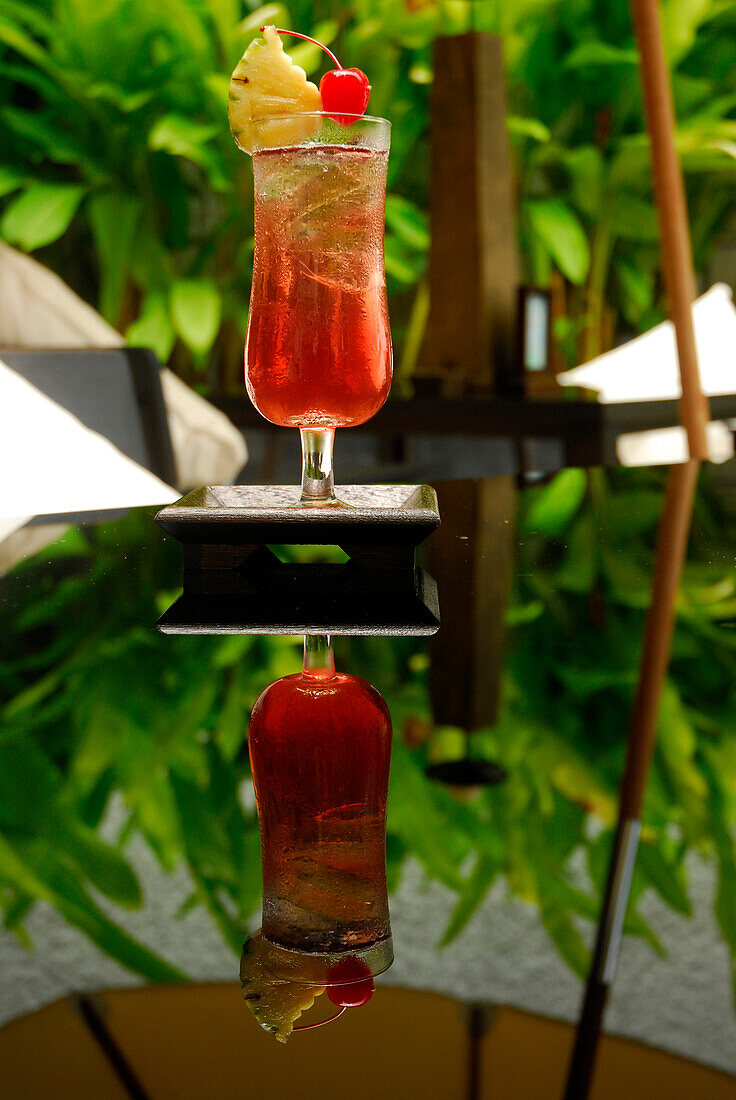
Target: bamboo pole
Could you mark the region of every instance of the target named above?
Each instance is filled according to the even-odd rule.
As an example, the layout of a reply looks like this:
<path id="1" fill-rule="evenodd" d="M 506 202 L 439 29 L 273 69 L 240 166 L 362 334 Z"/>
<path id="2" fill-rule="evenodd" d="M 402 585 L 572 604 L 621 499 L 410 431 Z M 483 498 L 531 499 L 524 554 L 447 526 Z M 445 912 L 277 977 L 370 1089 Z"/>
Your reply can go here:
<path id="1" fill-rule="evenodd" d="M 652 597 L 647 620 L 637 688 L 629 724 L 626 759 L 620 790 L 619 812 L 592 962 L 569 1070 L 565 1100 L 583 1100 L 588 1096 L 607 997 L 614 980 L 640 833 L 642 809 L 648 774 L 655 743 L 660 697 L 668 666 L 675 618 L 675 603 L 686 552 L 699 467 L 696 460 L 672 467 L 668 479 L 664 509 L 659 528 Z"/>
<path id="2" fill-rule="evenodd" d="M 690 458 L 707 460 L 706 430 L 709 419 L 708 402 L 701 389 L 692 312 L 696 291 L 688 218 L 682 173 L 675 144 L 676 122 L 670 78 L 665 54 L 657 0 L 630 0 L 640 58 L 640 65 L 646 114 L 651 143 L 655 196 L 658 213 L 664 278 L 671 319 L 675 329 L 682 393 L 680 404 L 680 419 L 687 433 Z"/>
<path id="3" fill-rule="evenodd" d="M 709 418 L 708 402 L 701 389 L 692 313 L 695 284 L 683 181 L 675 144 L 675 116 L 656 0 L 630 0 L 640 55 L 642 80 L 650 138 L 665 280 L 671 318 L 675 328 L 682 393 L 679 416 L 686 431 L 690 460 L 670 469 L 663 513 L 658 534 L 651 604 L 648 612 L 637 688 L 629 723 L 626 758 L 620 791 L 619 813 L 593 957 L 567 1081 L 565 1100 L 584 1100 L 589 1094 L 603 1015 L 616 968 L 640 834 L 642 808 L 655 741 L 660 700 L 670 658 L 677 595 L 686 553 L 700 462 L 707 457 L 706 428 Z"/>

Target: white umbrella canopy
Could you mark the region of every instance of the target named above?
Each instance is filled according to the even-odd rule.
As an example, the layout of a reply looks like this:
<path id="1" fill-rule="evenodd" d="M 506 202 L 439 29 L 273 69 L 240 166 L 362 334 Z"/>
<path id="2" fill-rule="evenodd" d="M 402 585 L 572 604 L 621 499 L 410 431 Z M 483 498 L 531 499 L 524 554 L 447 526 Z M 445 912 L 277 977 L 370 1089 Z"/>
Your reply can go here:
<path id="1" fill-rule="evenodd" d="M 556 376 L 561 385 L 582 387 L 597 391 L 600 403 L 632 402 L 675 399 L 681 396 L 679 371 L 673 323 L 666 321 L 626 343 L 578 367 Z M 710 396 L 736 393 L 736 313 L 730 288 L 724 284 L 716 284 L 693 304 L 693 317 L 703 393 Z"/>
<path id="2" fill-rule="evenodd" d="M 100 348 L 125 346 L 124 338 L 56 275 L 33 259 L 0 242 L 0 349 L 20 349 L 93 347 Z M 206 484 L 226 484 L 232 481 L 247 460 L 248 454 L 243 436 L 222 413 L 188 387 L 165 367 L 160 375 L 177 469 L 177 487 L 184 490 Z"/>
<path id="3" fill-rule="evenodd" d="M 74 416 L 18 375 L 0 359 L 0 469 L 8 472 L 0 488 L 0 539 L 23 525 L 33 516 L 55 515 L 170 503 L 177 499 L 178 492 L 125 455 L 102 436 L 88 428 Z"/>
<path id="4" fill-rule="evenodd" d="M 0 574 L 62 533 L 58 524 L 21 530 L 31 517 L 169 503 L 179 494 L 142 468 L 4 365 L 0 371 L 0 472 Z M 124 346 L 124 339 L 50 270 L 0 241 L 0 349 L 12 349 L 111 348 Z M 160 372 L 179 490 L 206 484 L 231 483 L 249 456 L 243 437 L 226 417 L 165 368 Z"/>
<path id="5" fill-rule="evenodd" d="M 579 386 L 597 392 L 598 401 L 604 404 L 679 399 L 681 395 L 680 376 L 673 322 L 666 321 L 622 345 L 576 368 L 557 375 L 558 382 L 565 386 Z M 716 284 L 693 304 L 693 317 L 703 393 L 710 396 L 736 393 L 736 313 L 730 288 L 724 284 Z M 688 457 L 686 432 L 682 426 L 621 434 L 616 441 L 617 458 L 624 466 L 638 466 L 683 463 Z M 710 462 L 721 463 L 734 456 L 733 434 L 724 423 L 710 422 L 705 431 Z"/>

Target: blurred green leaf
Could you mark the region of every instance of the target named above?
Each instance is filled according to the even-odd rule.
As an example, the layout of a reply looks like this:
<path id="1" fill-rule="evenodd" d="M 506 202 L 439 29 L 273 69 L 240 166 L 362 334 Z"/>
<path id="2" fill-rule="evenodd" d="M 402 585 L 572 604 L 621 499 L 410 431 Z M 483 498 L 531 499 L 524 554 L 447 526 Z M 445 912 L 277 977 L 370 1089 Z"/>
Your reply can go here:
<path id="1" fill-rule="evenodd" d="M 594 515 L 587 513 L 576 518 L 566 532 L 566 548 L 562 566 L 556 575 L 556 583 L 564 590 L 580 594 L 589 592 L 593 587 L 598 575 L 599 560 Z"/>
<path id="2" fill-rule="evenodd" d="M 573 468 L 562 471 L 553 478 L 549 485 L 535 491 L 522 522 L 522 529 L 527 532 L 533 532 L 548 535 L 558 535 L 564 531 L 580 508 L 586 493 L 586 476 L 583 470 Z"/>
<path id="3" fill-rule="evenodd" d="M 418 262 L 414 250 L 410 251 L 397 237 L 389 233 L 385 239 L 385 268 L 387 275 L 395 279 L 402 284 L 412 284 L 423 269 L 423 262 Z"/>
<path id="4" fill-rule="evenodd" d="M 237 667 L 233 672 L 215 731 L 215 737 L 226 760 L 232 761 L 247 740 L 248 712 L 245 702 L 245 687 L 243 674 Z"/>
<path id="5" fill-rule="evenodd" d="M 508 116 L 505 122 L 510 133 L 533 138 L 536 141 L 544 143 L 551 139 L 550 129 L 537 119 L 528 118 L 519 116 Z"/>
<path id="6" fill-rule="evenodd" d="M 669 776 L 681 799 L 702 798 L 707 793 L 707 784 L 696 762 L 697 738 L 693 724 L 672 681 L 668 681 L 663 691 L 660 704 L 657 747 L 659 756 L 663 760 Z"/>
<path id="7" fill-rule="evenodd" d="M 611 228 L 616 235 L 624 240 L 656 244 L 659 240 L 659 231 L 656 208 L 653 203 L 644 200 L 633 194 L 619 193 L 612 203 L 609 213 Z"/>
<path id="8" fill-rule="evenodd" d="M 7 207 L 0 222 L 0 233 L 10 244 L 14 244 L 26 251 L 32 251 L 56 240 L 65 233 L 75 215 L 85 193 L 85 188 L 77 185 L 55 185 L 38 183 L 29 185 L 26 190 Z"/>
<path id="9" fill-rule="evenodd" d="M 75 819 L 64 799 L 61 777 L 31 740 L 14 738 L 0 744 L 0 822 L 28 838 L 43 837 L 57 845 L 78 867 L 100 891 L 122 906 L 135 907 L 140 904 L 141 896 L 137 880 L 128 864 L 116 849 L 100 841 L 94 832 Z"/>
<path id="10" fill-rule="evenodd" d="M 651 594 L 651 574 L 640 565 L 638 557 L 622 548 L 617 550 L 605 548 L 601 556 L 603 570 L 617 599 L 630 606 L 643 608 L 648 606 Z"/>
<path id="11" fill-rule="evenodd" d="M 625 318 L 632 325 L 638 325 L 646 311 L 651 309 L 654 301 L 655 287 L 654 272 L 629 262 L 623 260 L 616 262 L 614 267 L 615 277 L 621 291 L 621 308 Z"/>
<path id="12" fill-rule="evenodd" d="M 633 49 L 623 49 L 600 40 L 593 40 L 578 44 L 566 57 L 564 63 L 565 69 L 575 69 L 615 65 L 638 65 L 639 57 L 637 50 Z"/>
<path id="13" fill-rule="evenodd" d="M 48 54 L 37 44 L 35 40 L 13 21 L 0 13 L 0 42 L 42 67 L 46 67 L 49 63 Z"/>
<path id="14" fill-rule="evenodd" d="M 545 607 L 543 601 L 539 600 L 535 600 L 523 605 L 511 607 L 507 610 L 505 618 L 507 626 L 512 627 L 525 624 L 537 620 L 544 613 Z"/>
<path id="15" fill-rule="evenodd" d="M 198 353 L 204 353 L 210 348 L 216 336 L 219 327 L 222 303 L 220 294 L 212 281 L 180 280 L 172 285 L 170 299 L 171 318 L 175 330 L 189 348 Z"/>
<path id="16" fill-rule="evenodd" d="M 258 7 L 247 15 L 238 25 L 238 32 L 244 35 L 255 33 L 262 25 L 275 25 L 283 27 L 289 27 L 289 17 L 286 5 L 279 3 L 270 3 Z"/>
<path id="17" fill-rule="evenodd" d="M 461 843 L 446 817 L 435 804 L 431 790 L 408 750 L 402 744 L 394 742 L 391 772 L 391 795 L 389 799 L 388 829 L 400 838 L 419 859 L 429 874 L 452 889 L 461 890 L 464 881 L 459 871 L 460 860 L 467 850 Z"/>
<path id="18" fill-rule="evenodd" d="M 112 325 L 116 325 L 120 314 L 123 293 L 129 273 L 131 258 L 135 242 L 137 226 L 141 213 L 141 204 L 137 198 L 117 192 L 106 192 L 92 196 L 89 202 L 89 219 L 101 265 L 100 309 L 103 315 Z"/>
<path id="19" fill-rule="evenodd" d="M 25 173 L 6 165 L 0 165 L 0 198 L 22 187 L 26 181 L 26 177 Z"/>
<path id="20" fill-rule="evenodd" d="M 588 695 L 597 693 L 612 687 L 621 688 L 633 688 L 637 681 L 637 670 L 606 669 L 597 664 L 591 668 L 577 667 L 567 664 L 558 666 L 557 673 L 562 682 L 572 691 L 579 695 Z"/>
<path id="21" fill-rule="evenodd" d="M 147 347 L 154 351 L 160 362 L 166 363 L 173 347 L 176 336 L 169 314 L 164 295 L 154 292 L 148 295 L 141 313 L 136 321 L 129 325 L 125 334 L 127 342 L 130 346 Z"/>
<path id="22" fill-rule="evenodd" d="M 664 858 L 658 847 L 653 843 L 644 841 L 640 844 L 637 859 L 637 865 L 646 880 L 660 895 L 669 906 L 686 916 L 691 916 L 692 908 L 680 876 Z"/>
<path id="23" fill-rule="evenodd" d="M 663 506 L 663 495 L 653 490 L 641 490 L 625 491 L 610 496 L 606 502 L 606 521 L 610 527 L 612 535 L 616 540 L 624 540 L 654 529 L 660 518 Z"/>
<path id="24" fill-rule="evenodd" d="M 669 64 L 674 64 L 690 50 L 694 44 L 698 28 L 707 18 L 712 18 L 714 7 L 712 0 L 663 0 L 662 9 L 662 27 Z"/>
<path id="25" fill-rule="evenodd" d="M 126 113 L 137 111 L 149 103 L 154 97 L 153 89 L 143 89 L 136 91 L 127 91 L 119 86 L 108 82 L 100 82 L 92 85 L 86 91 L 87 96 L 94 100 L 98 100 L 110 103 Z"/>
<path id="26" fill-rule="evenodd" d="M 163 151 L 197 161 L 200 155 L 201 147 L 217 134 L 218 130 L 214 123 L 200 123 L 181 115 L 169 114 L 159 119 L 151 130 L 148 137 L 148 147 L 154 151 Z"/>
<path id="27" fill-rule="evenodd" d="M 424 252 L 429 248 L 429 235 L 426 214 L 418 209 L 416 205 L 408 200 L 396 195 L 389 194 L 386 198 L 386 223 L 401 241 L 408 246 Z"/>
<path id="28" fill-rule="evenodd" d="M 457 903 L 438 946 L 443 947 L 449 944 L 461 934 L 477 911 L 490 890 L 499 872 L 499 865 L 487 855 L 480 854 Z"/>
<path id="29" fill-rule="evenodd" d="M 78 928 L 104 952 L 117 960 L 132 971 L 153 982 L 167 982 L 186 980 L 183 973 L 137 942 L 99 910 L 79 886 L 71 873 L 61 865 L 52 850 L 27 853 L 25 859 L 0 833 L 0 876 L 28 894 L 53 905 L 69 923 Z"/>
<path id="30" fill-rule="evenodd" d="M 712 753 L 706 753 L 705 768 L 710 796 L 710 817 L 718 864 L 718 885 L 714 910 L 722 934 L 730 950 L 732 957 L 732 968 L 736 969 L 736 889 L 736 846 L 731 832 L 726 824 L 726 804 L 721 778 L 713 767 L 714 759 Z"/>
<path id="31" fill-rule="evenodd" d="M 575 973 L 583 980 L 587 977 L 590 965 L 590 953 L 572 919 L 564 907 L 558 905 L 546 892 L 542 892 L 539 901 L 542 924 L 563 958 Z"/>
<path id="32" fill-rule="evenodd" d="M 590 250 L 586 235 L 578 219 L 569 206 L 557 199 L 527 201 L 524 207 L 534 233 L 562 272 L 572 283 L 579 284 L 586 278 L 590 264 Z"/>
<path id="33" fill-rule="evenodd" d="M 596 219 L 599 215 L 603 188 L 605 168 L 602 153 L 596 146 L 584 145 L 584 146 L 567 150 L 564 155 L 564 163 L 570 175 L 572 198 L 576 207 L 589 218 Z"/>
<path id="34" fill-rule="evenodd" d="M 17 135 L 39 149 L 54 164 L 84 166 L 95 179 L 101 179 L 104 174 L 96 165 L 93 152 L 84 146 L 77 136 L 70 134 L 65 127 L 55 122 L 49 112 L 28 112 L 12 107 L 5 107 L 0 112 L 0 118 L 10 132 Z"/>

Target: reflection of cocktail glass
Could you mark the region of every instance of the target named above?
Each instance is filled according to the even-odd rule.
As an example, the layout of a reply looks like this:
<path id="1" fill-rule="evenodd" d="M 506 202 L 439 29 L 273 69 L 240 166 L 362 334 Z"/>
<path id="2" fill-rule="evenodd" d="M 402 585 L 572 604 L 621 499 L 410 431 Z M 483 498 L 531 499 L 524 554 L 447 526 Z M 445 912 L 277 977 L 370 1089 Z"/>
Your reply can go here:
<path id="1" fill-rule="evenodd" d="M 383 258 L 384 207 L 390 125 L 386 120 L 360 116 L 340 116 L 339 122 L 322 112 L 270 117 L 254 123 L 255 246 L 253 280 L 245 357 L 247 390 L 258 412 L 274 424 L 300 428 L 303 454 L 302 504 L 335 504 L 332 455 L 335 428 L 363 424 L 384 404 L 390 388 L 392 361 Z"/>
<path id="2" fill-rule="evenodd" d="M 389 967 L 393 958 L 387 894 L 385 848 L 386 805 L 391 749 L 391 720 L 383 699 L 373 687 L 353 675 L 336 674 L 328 638 L 306 638 L 303 672 L 273 682 L 257 700 L 250 719 L 249 742 L 262 843 L 263 897 L 262 931 L 267 948 L 265 959 L 268 969 L 291 980 L 323 984 L 355 980 L 364 973 L 377 974 Z M 347 958 L 363 965 L 355 976 L 339 977 Z"/>

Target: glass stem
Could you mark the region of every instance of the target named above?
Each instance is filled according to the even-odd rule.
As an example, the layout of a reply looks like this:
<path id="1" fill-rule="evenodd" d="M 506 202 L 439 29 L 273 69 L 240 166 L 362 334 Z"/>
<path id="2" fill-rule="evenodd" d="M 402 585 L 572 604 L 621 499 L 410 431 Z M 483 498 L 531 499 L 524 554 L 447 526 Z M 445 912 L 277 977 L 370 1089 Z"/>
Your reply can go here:
<path id="1" fill-rule="evenodd" d="M 335 674 L 334 655 L 331 636 L 327 635 L 304 635 L 303 674 L 320 679 L 331 679 Z"/>
<path id="2" fill-rule="evenodd" d="M 301 502 L 318 504 L 335 501 L 333 474 L 333 460 L 334 428 L 321 430 L 300 429 L 302 448 L 303 466 Z"/>

